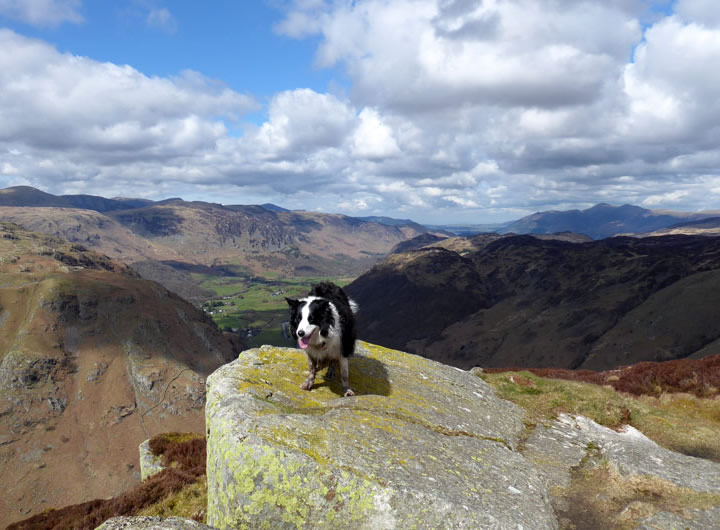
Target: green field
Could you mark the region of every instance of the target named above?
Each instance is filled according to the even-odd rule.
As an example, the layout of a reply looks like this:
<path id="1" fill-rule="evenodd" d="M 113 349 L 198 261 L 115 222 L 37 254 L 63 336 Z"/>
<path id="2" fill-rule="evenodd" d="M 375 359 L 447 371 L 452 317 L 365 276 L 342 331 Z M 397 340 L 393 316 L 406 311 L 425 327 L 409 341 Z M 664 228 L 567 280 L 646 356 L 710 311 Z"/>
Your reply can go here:
<path id="1" fill-rule="evenodd" d="M 197 273 L 192 276 L 202 287 L 214 292 L 216 296 L 203 303 L 203 308 L 223 330 L 237 332 L 247 341 L 250 348 L 266 344 L 277 346 L 288 346 L 292 343 L 283 337 L 280 323 L 287 321 L 288 313 L 285 297 L 301 297 L 306 295 L 312 285 L 324 281 L 331 281 L 343 287 L 351 282 L 353 278 L 341 277 L 300 277 L 283 279 L 274 277 L 240 276 L 218 276 Z"/>

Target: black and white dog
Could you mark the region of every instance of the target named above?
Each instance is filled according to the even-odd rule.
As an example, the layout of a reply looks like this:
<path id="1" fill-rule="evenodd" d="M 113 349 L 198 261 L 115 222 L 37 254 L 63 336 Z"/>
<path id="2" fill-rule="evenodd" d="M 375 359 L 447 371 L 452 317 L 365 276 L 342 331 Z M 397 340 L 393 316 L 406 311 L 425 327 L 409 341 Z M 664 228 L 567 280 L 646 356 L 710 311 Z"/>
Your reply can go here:
<path id="1" fill-rule="evenodd" d="M 301 348 L 307 352 L 309 375 L 300 387 L 305 390 L 312 389 L 317 372 L 325 366 L 329 366 L 326 378 L 331 380 L 339 367 L 344 396 L 353 396 L 354 392 L 349 385 L 349 372 L 348 359 L 354 352 L 356 336 L 354 317 L 358 307 L 354 301 L 350 300 L 341 288 L 331 282 L 323 282 L 312 287 L 307 297 L 298 300 L 286 298 L 290 309 L 290 329 L 293 337 Z"/>

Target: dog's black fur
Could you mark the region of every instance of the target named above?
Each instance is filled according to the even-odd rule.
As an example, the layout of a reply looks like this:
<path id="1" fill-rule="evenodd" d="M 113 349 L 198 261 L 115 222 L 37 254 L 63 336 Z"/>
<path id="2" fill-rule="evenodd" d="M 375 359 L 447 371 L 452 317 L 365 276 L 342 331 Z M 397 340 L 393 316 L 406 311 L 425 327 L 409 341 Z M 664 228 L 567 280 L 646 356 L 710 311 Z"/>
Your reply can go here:
<path id="1" fill-rule="evenodd" d="M 348 359 L 354 352 L 356 336 L 354 313 L 357 309 L 357 305 L 351 301 L 340 287 L 330 282 L 323 282 L 312 287 L 307 297 L 298 300 L 286 298 L 290 309 L 290 329 L 293 337 L 306 352 L 308 357 L 309 373 L 307 380 L 300 386 L 309 391 L 314 383 L 314 379 L 318 370 L 329 365 L 327 378 L 332 378 L 337 365 L 342 379 L 344 395 L 355 395 L 349 386 Z"/>

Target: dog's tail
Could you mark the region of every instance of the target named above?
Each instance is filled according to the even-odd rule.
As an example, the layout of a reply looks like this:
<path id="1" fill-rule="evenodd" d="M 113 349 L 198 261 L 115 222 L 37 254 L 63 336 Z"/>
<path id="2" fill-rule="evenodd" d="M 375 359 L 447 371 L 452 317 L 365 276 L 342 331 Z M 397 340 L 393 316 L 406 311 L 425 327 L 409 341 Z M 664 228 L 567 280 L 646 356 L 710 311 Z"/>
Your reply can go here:
<path id="1" fill-rule="evenodd" d="M 348 298 L 348 300 L 351 311 L 354 315 L 358 313 L 359 309 L 359 305 L 353 300 Z"/>

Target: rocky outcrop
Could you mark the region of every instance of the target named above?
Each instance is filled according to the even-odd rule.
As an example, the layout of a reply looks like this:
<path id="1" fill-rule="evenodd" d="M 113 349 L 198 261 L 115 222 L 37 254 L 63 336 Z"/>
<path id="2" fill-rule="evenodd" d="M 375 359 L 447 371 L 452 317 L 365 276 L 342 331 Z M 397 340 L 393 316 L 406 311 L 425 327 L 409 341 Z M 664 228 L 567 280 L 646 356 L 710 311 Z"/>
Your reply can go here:
<path id="1" fill-rule="evenodd" d="M 630 426 L 615 432 L 581 416 L 560 415 L 553 423 L 535 426 L 524 425 L 524 410 L 499 398 L 479 376 L 482 370 L 467 372 L 413 355 L 359 342 L 357 355 L 350 363 L 350 382 L 357 396 L 343 399 L 339 381 L 322 381 L 310 392 L 300 390 L 306 368 L 305 355 L 299 350 L 266 346 L 244 352 L 237 360 L 220 368 L 208 378 L 206 414 L 207 442 L 208 524 L 221 528 L 403 528 L 720 528 L 720 464 L 666 450 Z"/>
<path id="2" fill-rule="evenodd" d="M 351 362 L 350 381 L 358 396 L 343 399 L 340 382 L 322 382 L 310 392 L 299 389 L 306 369 L 305 355 L 299 350 L 269 347 L 245 351 L 237 360 L 222 367 L 209 377 L 206 421 L 208 432 L 208 523 L 219 528 L 334 528 L 340 525 L 355 528 L 557 528 L 557 523 L 542 476 L 517 450 L 523 428 L 523 411 L 511 403 L 496 398 L 488 385 L 470 373 L 418 357 L 359 342 L 358 354 Z"/>
<path id="3" fill-rule="evenodd" d="M 631 426 L 625 426 L 619 431 L 610 430 L 585 417 L 562 414 L 550 427 L 538 426 L 526 443 L 524 453 L 547 473 L 552 485 L 568 486 L 569 471 L 587 457 L 588 448 L 595 450 L 600 457 L 617 469 L 621 476 L 626 477 L 643 475 L 652 476 L 671 483 L 678 487 L 682 487 L 705 493 L 720 493 L 720 465 L 707 460 L 687 456 L 661 447 Z M 546 455 L 555 455 L 555 459 L 548 460 Z"/>
<path id="4" fill-rule="evenodd" d="M 162 465 L 162 457 L 154 454 L 150 447 L 150 438 L 139 445 L 139 459 L 141 475 L 141 480 L 145 480 L 147 478 L 160 472 L 166 467 Z"/>
<path id="5" fill-rule="evenodd" d="M 577 505 L 570 505 L 581 495 L 585 497 L 586 506 L 579 511 L 599 513 L 591 504 L 608 504 L 608 497 L 620 501 L 614 513 L 609 509 L 603 524 L 608 527 L 634 527 L 660 529 L 683 528 L 720 528 L 720 465 L 705 459 L 690 457 L 661 447 L 631 426 L 626 426 L 619 431 L 608 429 L 585 417 L 561 414 L 551 426 L 537 426 L 524 445 L 523 455 L 534 463 L 545 477 L 557 513 L 580 517 Z"/>

